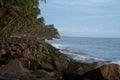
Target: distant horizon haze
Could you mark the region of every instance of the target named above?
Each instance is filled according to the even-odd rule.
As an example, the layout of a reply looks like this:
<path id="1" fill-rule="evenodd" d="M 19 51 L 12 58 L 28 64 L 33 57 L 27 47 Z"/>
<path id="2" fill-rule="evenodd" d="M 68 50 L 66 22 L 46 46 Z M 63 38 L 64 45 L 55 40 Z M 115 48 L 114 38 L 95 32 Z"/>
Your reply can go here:
<path id="1" fill-rule="evenodd" d="M 120 38 L 120 37 L 117 37 L 113 36 L 115 37 L 107 36 L 106 37 L 100 36 L 78 36 L 72 35 L 74 36 L 70 35 L 60 35 L 61 39 L 63 37 L 69 37 L 78 38 L 76 37 L 81 38 L 79 37 L 84 38 Z"/>

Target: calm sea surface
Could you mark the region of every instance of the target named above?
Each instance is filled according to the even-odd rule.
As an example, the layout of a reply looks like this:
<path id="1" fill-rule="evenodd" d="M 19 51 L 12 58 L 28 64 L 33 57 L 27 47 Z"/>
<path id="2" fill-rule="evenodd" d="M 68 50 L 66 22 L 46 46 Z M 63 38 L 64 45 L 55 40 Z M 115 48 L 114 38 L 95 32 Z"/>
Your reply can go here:
<path id="1" fill-rule="evenodd" d="M 55 47 L 59 49 L 60 49 L 60 51 L 76 60 L 80 61 L 91 62 L 95 62 L 97 61 L 105 63 L 115 63 L 120 64 L 120 38 L 96 38 L 80 37 L 61 37 L 61 39 L 47 40 L 47 42 L 51 44 Z"/>

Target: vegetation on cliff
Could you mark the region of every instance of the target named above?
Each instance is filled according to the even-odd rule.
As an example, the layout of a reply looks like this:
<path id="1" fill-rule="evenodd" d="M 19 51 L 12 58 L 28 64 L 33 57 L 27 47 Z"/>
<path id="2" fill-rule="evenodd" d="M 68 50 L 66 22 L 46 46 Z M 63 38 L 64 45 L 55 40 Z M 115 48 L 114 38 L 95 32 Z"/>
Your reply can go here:
<path id="1" fill-rule="evenodd" d="M 48 38 L 57 37 L 58 33 L 59 34 L 55 28 L 54 29 L 54 25 L 45 25 L 44 19 L 43 17 L 37 18 L 38 15 L 40 15 L 40 9 L 38 8 L 39 2 L 43 1 L 46 2 L 46 0 L 40 0 L 42 1 L 36 0 L 0 0 L 0 37 L 4 38 L 7 37 L 15 36 L 24 37 L 24 36 L 27 37 L 33 37 Z"/>
<path id="2" fill-rule="evenodd" d="M 8 59 L 24 58 L 28 59 L 33 58 L 31 59 L 37 60 L 41 62 L 48 61 L 50 61 L 56 57 L 57 57 L 56 51 L 57 52 L 59 51 L 57 50 L 51 46 L 49 44 L 45 43 L 44 39 L 58 38 L 59 34 L 57 30 L 54 26 L 53 24 L 47 25 L 45 24 L 44 17 L 37 18 L 39 17 L 36 16 L 40 15 L 40 9 L 38 8 L 39 2 L 44 1 L 46 4 L 46 0 L 9 0 L 0 0 L 0 55 L 1 59 L 7 58 Z M 54 51 L 56 52 L 53 52 Z"/>

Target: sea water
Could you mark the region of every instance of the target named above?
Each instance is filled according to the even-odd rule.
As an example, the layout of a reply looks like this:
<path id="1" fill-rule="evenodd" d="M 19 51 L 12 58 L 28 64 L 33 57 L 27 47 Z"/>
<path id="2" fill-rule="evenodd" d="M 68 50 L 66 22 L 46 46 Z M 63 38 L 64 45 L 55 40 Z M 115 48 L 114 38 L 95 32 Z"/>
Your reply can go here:
<path id="1" fill-rule="evenodd" d="M 120 64 L 120 38 L 97 38 L 81 37 L 61 37 L 60 39 L 46 40 L 47 42 L 51 44 L 55 47 L 58 48 L 61 52 L 65 54 L 69 57 L 79 61 L 90 62 L 94 62 L 98 61 L 96 62 L 109 63 L 115 63 Z"/>

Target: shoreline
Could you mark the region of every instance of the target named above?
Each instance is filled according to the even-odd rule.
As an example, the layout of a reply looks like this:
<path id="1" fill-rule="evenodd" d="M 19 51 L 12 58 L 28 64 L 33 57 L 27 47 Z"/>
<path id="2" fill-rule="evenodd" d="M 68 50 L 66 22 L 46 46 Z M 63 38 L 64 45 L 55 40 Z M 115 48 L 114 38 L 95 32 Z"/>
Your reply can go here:
<path id="1" fill-rule="evenodd" d="M 18 80 L 16 79 L 23 80 L 87 80 L 120 80 L 119 75 L 120 77 L 120 66 L 116 64 L 106 64 L 101 66 L 99 63 L 99 62 L 90 63 L 73 60 L 74 59 L 70 58 L 61 52 L 50 44 L 46 43 L 43 39 L 42 41 L 34 39 L 15 38 L 7 38 L 9 39 L 0 40 L 0 62 L 0 79 L 5 80 Z"/>
<path id="2" fill-rule="evenodd" d="M 101 39 L 95 42 L 95 43 L 94 42 L 91 44 L 90 42 L 89 44 L 89 40 L 91 40 L 95 41 L 96 39 L 91 38 L 88 40 L 88 43 L 85 37 L 84 39 L 80 37 L 81 38 L 76 38 L 72 39 L 71 37 L 67 38 L 69 37 L 61 37 L 63 38 L 58 40 L 56 39 L 46 41 L 51 44 L 53 46 L 58 49 L 60 49 L 60 52 L 64 53 L 64 54 L 69 56 L 78 61 L 88 62 L 89 63 L 96 62 L 96 61 L 101 63 L 102 64 L 112 64 L 110 63 L 120 64 L 119 59 L 119 46 L 119 42 L 120 41 L 116 40 L 112 40 L 113 41 L 118 41 L 118 42 L 114 42 L 116 43 L 118 43 L 118 44 L 113 44 L 115 43 L 113 42 L 111 45 L 110 43 L 106 43 L 106 41 L 111 42 L 111 40 L 107 40 L 105 39 L 104 41 L 102 37 L 102 41 L 101 40 Z M 99 45 L 95 47 L 93 44 Z M 105 43 L 107 45 L 104 45 L 103 46 L 104 42 L 105 40 Z M 114 46 L 118 46 L 117 48 Z M 102 44 L 101 45 L 98 44 L 100 44 L 101 43 Z M 101 42 L 103 42 L 103 43 L 102 43 Z M 109 45 L 111 46 L 108 46 Z"/>

